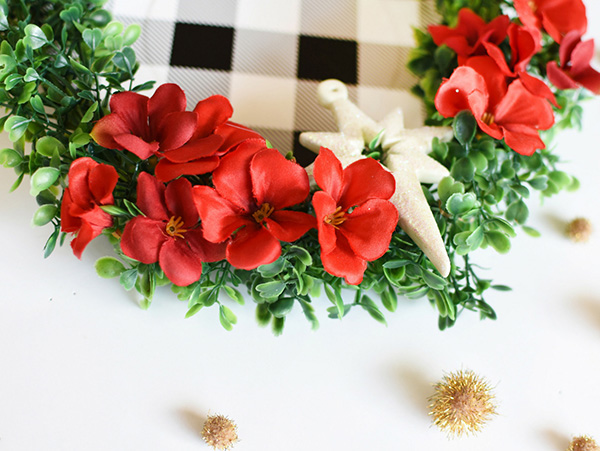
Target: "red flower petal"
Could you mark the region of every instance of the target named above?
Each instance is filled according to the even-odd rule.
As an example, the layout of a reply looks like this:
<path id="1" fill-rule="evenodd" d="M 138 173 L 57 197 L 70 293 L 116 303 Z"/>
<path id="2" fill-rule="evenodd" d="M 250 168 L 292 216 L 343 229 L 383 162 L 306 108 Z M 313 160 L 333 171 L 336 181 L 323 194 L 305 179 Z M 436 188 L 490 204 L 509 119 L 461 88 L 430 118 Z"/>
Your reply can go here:
<path id="1" fill-rule="evenodd" d="M 199 218 L 198 212 L 193 199 L 191 183 L 187 179 L 181 178 L 172 182 L 166 187 L 165 194 L 165 202 L 170 215 L 182 218 L 184 222 L 184 228 L 191 229 L 197 225 Z"/>
<path id="2" fill-rule="evenodd" d="M 522 72 L 519 74 L 519 78 L 523 84 L 523 85 L 529 92 L 535 96 L 546 99 L 552 103 L 555 107 L 559 108 L 559 106 L 554 95 L 548 85 L 541 80 L 537 78 L 532 76 L 526 72 Z"/>
<path id="3" fill-rule="evenodd" d="M 219 243 L 213 243 L 205 239 L 201 228 L 188 231 L 185 235 L 185 239 L 194 253 L 197 254 L 199 259 L 204 262 L 213 262 L 225 259 L 225 254 L 227 242 Z"/>
<path id="4" fill-rule="evenodd" d="M 250 163 L 255 154 L 265 149 L 265 145 L 264 141 L 258 140 L 246 140 L 237 149 L 223 157 L 218 167 L 213 174 L 213 182 L 215 187 L 219 194 L 240 208 L 247 212 L 254 210 L 255 206 L 254 198 L 252 194 L 252 184 L 250 172 Z"/>
<path id="5" fill-rule="evenodd" d="M 266 149 L 253 156 L 250 165 L 250 171 L 252 183 L 252 190 L 258 206 L 268 203 L 277 210 L 301 203 L 305 200 L 309 193 L 310 189 L 308 176 L 305 169 L 296 163 L 286 159 L 277 149 Z"/>
<path id="6" fill-rule="evenodd" d="M 337 208 L 337 202 L 326 192 L 320 191 L 313 194 L 312 203 L 315 210 L 319 244 L 323 253 L 330 253 L 336 247 L 336 230 L 332 225 L 325 223 L 324 219 L 328 215 L 334 213 Z"/>
<path id="7" fill-rule="evenodd" d="M 166 240 L 160 249 L 158 261 L 160 266 L 169 280 L 176 285 L 181 286 L 186 286 L 200 279 L 202 272 L 202 262 L 198 257 L 183 239 L 178 238 L 176 239 L 170 239 Z"/>
<path id="8" fill-rule="evenodd" d="M 315 217 L 303 212 L 281 210 L 273 212 L 271 216 L 266 219 L 266 227 L 274 237 L 281 241 L 291 242 L 297 240 L 309 230 L 316 226 Z"/>
<path id="9" fill-rule="evenodd" d="M 208 158 L 203 158 L 187 163 L 172 163 L 165 159 L 161 159 L 158 163 L 155 169 L 155 174 L 158 180 L 162 182 L 167 182 L 176 178 L 182 175 L 195 175 L 209 173 L 216 169 L 219 165 L 219 157 L 210 157 Z"/>
<path id="10" fill-rule="evenodd" d="M 116 170 L 114 167 L 104 164 L 99 164 L 99 165 L 91 169 L 89 173 L 89 188 L 95 202 L 100 205 L 112 204 L 114 202 L 113 191 L 118 181 L 118 175 Z"/>
<path id="11" fill-rule="evenodd" d="M 220 95 L 214 95 L 199 102 L 194 109 L 194 112 L 198 115 L 197 126 L 194 138 L 203 138 L 213 133 L 216 128 L 224 124 L 233 114 L 233 109 L 228 99 Z"/>
<path id="12" fill-rule="evenodd" d="M 348 243 L 346 239 L 342 234 L 338 234 L 337 241 L 337 245 L 334 250 L 326 254 L 321 251 L 321 259 L 324 269 L 329 273 L 338 277 L 343 277 L 348 284 L 357 285 L 361 283 L 367 266 L 366 261 L 355 254 Z"/>
<path id="13" fill-rule="evenodd" d="M 145 140 L 149 138 L 148 115 L 148 97 L 142 95 L 131 91 L 125 91 L 111 95 L 110 104 L 111 113 L 116 114 L 127 124 L 128 132 Z"/>
<path id="14" fill-rule="evenodd" d="M 561 69 L 557 65 L 556 61 L 550 61 L 547 65 L 546 69 L 548 78 L 553 85 L 562 90 L 569 89 L 574 89 L 578 88 L 578 84 L 573 80 Z"/>
<path id="15" fill-rule="evenodd" d="M 505 95 L 507 91 L 507 85 L 506 76 L 491 57 L 487 56 L 478 56 L 467 59 L 466 66 L 470 67 L 473 69 L 484 78 L 489 97 L 487 109 L 486 111 L 493 111 L 496 106 L 502 99 Z"/>
<path id="16" fill-rule="evenodd" d="M 163 221 L 156 220 L 149 218 L 139 216 L 130 220 L 125 226 L 120 243 L 121 249 L 125 255 L 142 263 L 148 264 L 155 263 L 159 257 L 159 251 L 161 247 L 168 238 L 164 233 L 165 225 Z"/>
<path id="17" fill-rule="evenodd" d="M 579 74 L 585 71 L 590 67 L 590 63 L 593 57 L 594 53 L 594 40 L 589 40 L 580 43 L 576 45 L 572 52 L 571 57 L 571 64 L 570 73 L 572 78 L 576 79 Z"/>
<path id="18" fill-rule="evenodd" d="M 90 242 L 100 234 L 100 232 L 94 231 L 92 227 L 87 222 L 82 222 L 81 227 L 78 232 L 75 238 L 71 242 L 71 247 L 75 256 L 79 259 L 81 259 L 82 254 L 85 249 Z"/>
<path id="19" fill-rule="evenodd" d="M 344 182 L 343 177 L 344 172 L 341 163 L 332 151 L 324 147 L 321 147 L 314 164 L 314 178 L 319 187 L 329 194 L 334 200 L 336 203 L 340 199 Z"/>
<path id="20" fill-rule="evenodd" d="M 345 211 L 354 206 L 360 205 L 370 199 L 389 199 L 394 193 L 396 184 L 394 176 L 377 161 L 371 158 L 366 158 L 357 161 L 349 165 L 344 171 L 344 186 L 341 198 L 338 203 L 342 208 Z"/>
<path id="21" fill-rule="evenodd" d="M 587 31 L 587 25 L 586 8 L 581 0 L 561 0 L 557 1 L 535 0 L 539 10 L 543 26 L 556 42 L 561 43 L 562 37 L 571 31 L 576 30 L 582 35 Z"/>
<path id="22" fill-rule="evenodd" d="M 137 206 L 145 215 L 154 220 L 167 221 L 170 219 L 164 200 L 164 196 L 165 188 L 164 184 L 160 183 L 156 178 L 145 172 L 143 172 L 138 176 L 137 195 Z"/>
<path id="23" fill-rule="evenodd" d="M 589 67 L 578 74 L 575 80 L 581 85 L 595 94 L 600 94 L 600 73 Z"/>
<path id="24" fill-rule="evenodd" d="M 78 217 L 72 215 L 70 211 L 73 203 L 70 193 L 70 188 L 65 188 L 61 204 L 61 231 L 69 233 L 76 232 L 81 226 L 81 219 Z"/>
<path id="25" fill-rule="evenodd" d="M 161 151 L 166 151 L 179 148 L 189 141 L 194 132 L 196 124 L 196 114 L 192 112 L 175 112 L 164 117 L 156 135 L 155 135 L 160 143 L 160 147 Z"/>
<path id="26" fill-rule="evenodd" d="M 562 67 L 566 67 L 567 63 L 571 61 L 571 57 L 572 53 L 575 48 L 581 41 L 581 34 L 575 30 L 568 33 L 563 39 L 560 46 L 559 51 L 560 63 Z"/>
<path id="27" fill-rule="evenodd" d="M 72 201 L 80 207 L 85 208 L 90 208 L 92 204 L 92 194 L 89 187 L 89 174 L 91 169 L 96 167 L 100 164 L 88 157 L 84 157 L 74 160 L 69 169 L 68 176 L 69 190 Z"/>
<path id="28" fill-rule="evenodd" d="M 502 127 L 506 144 L 517 153 L 528 156 L 532 155 L 536 150 L 545 148 L 545 144 L 541 139 L 538 131 L 534 128 L 525 125 L 515 124 L 511 124 Z"/>
<path id="29" fill-rule="evenodd" d="M 112 113 L 100 119 L 94 126 L 90 134 L 96 143 L 105 148 L 123 150 L 125 149 L 114 140 L 114 136 L 130 133 L 128 126 L 122 118 L 116 114 Z"/>
<path id="30" fill-rule="evenodd" d="M 104 229 L 112 226 L 113 224 L 112 217 L 107 213 L 102 210 L 99 206 L 96 205 L 91 208 L 80 212 L 77 217 L 81 218 L 82 222 L 90 225 L 96 234 L 95 236 L 99 235 Z"/>
<path id="31" fill-rule="evenodd" d="M 488 107 L 489 96 L 484 78 L 476 71 L 469 67 L 464 66 L 456 68 L 450 78 L 442 83 L 435 97 L 435 105 L 438 112 L 445 117 L 454 117 L 459 111 L 466 110 L 470 110 L 476 118 L 480 118 L 486 111 Z"/>
<path id="32" fill-rule="evenodd" d="M 254 269 L 261 265 L 269 264 L 278 259 L 281 253 L 281 246 L 278 240 L 272 236 L 270 232 L 264 228 L 259 226 L 254 227 L 248 226 L 238 231 L 231 243 L 227 246 L 226 253 L 227 261 L 236 268 L 248 270 Z"/>
<path id="33" fill-rule="evenodd" d="M 353 251 L 362 258 L 368 261 L 372 261 L 381 257 L 388 250 L 393 231 L 394 231 L 398 222 L 398 212 L 395 206 L 389 201 L 380 199 L 371 199 L 355 209 L 352 213 L 347 216 L 347 220 L 340 226 L 339 232 L 344 235 Z"/>
<path id="34" fill-rule="evenodd" d="M 224 141 L 219 150 L 219 155 L 222 155 L 233 149 L 236 146 L 247 139 L 258 139 L 264 142 L 264 138 L 259 134 L 253 130 L 242 125 L 232 122 L 227 122 L 227 123 L 216 128 L 214 133 L 223 137 Z"/>
<path id="35" fill-rule="evenodd" d="M 137 135 L 129 134 L 121 134 L 119 135 L 115 135 L 113 138 L 120 148 L 130 151 L 143 160 L 147 159 L 156 153 L 159 148 L 159 143 L 155 141 L 149 143 L 145 141 Z"/>
<path id="36" fill-rule="evenodd" d="M 173 150 L 163 153 L 164 157 L 171 162 L 176 163 L 185 163 L 202 158 L 213 156 L 219 149 L 223 143 L 223 137 L 214 134 L 206 137 L 193 140 L 183 146 Z"/>
<path id="37" fill-rule="evenodd" d="M 495 120 L 498 125 L 504 127 L 508 124 L 526 125 L 538 129 L 546 130 L 554 124 L 554 114 L 551 106 L 545 99 L 536 96 L 532 94 L 525 88 L 520 80 L 516 80 L 510 84 L 506 95 L 497 107 L 495 113 Z"/>
<path id="38" fill-rule="evenodd" d="M 150 128 L 154 136 L 161 127 L 163 119 L 171 113 L 185 111 L 186 107 L 186 99 L 185 94 L 179 86 L 171 83 L 167 83 L 160 86 L 148 101 L 148 114 L 150 121 Z"/>
<path id="39" fill-rule="evenodd" d="M 193 195 L 195 204 L 202 221 L 202 225 L 204 232 L 204 237 L 209 241 L 216 243 L 222 242 L 229 238 L 236 230 L 245 225 L 250 227 L 257 224 L 247 217 L 243 216 L 245 212 L 220 195 L 215 189 L 205 186 L 194 186 L 193 191 Z"/>

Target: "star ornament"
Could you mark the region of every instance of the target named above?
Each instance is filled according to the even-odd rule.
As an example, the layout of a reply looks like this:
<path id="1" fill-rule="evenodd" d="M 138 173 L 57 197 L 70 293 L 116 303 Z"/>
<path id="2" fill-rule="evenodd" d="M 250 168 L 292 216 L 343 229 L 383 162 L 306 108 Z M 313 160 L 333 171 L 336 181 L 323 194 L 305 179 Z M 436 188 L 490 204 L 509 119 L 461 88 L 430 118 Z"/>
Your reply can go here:
<path id="1" fill-rule="evenodd" d="M 447 277 L 450 272 L 451 264 L 437 224 L 421 188 L 421 183 L 436 183 L 449 174 L 447 168 L 428 156 L 434 137 L 446 142 L 452 139 L 452 130 L 448 127 L 423 127 L 409 130 L 404 127 L 404 117 L 401 109 L 394 110 L 378 123 L 368 116 L 349 100 L 346 86 L 338 80 L 325 80 L 318 87 L 318 99 L 320 104 L 331 111 L 339 129 L 338 133 L 322 132 L 305 132 L 300 135 L 300 144 L 317 153 L 321 147 L 326 147 L 334 152 L 344 167 L 359 159 L 366 158 L 362 153 L 365 146 L 380 134 L 382 130 L 383 164 L 394 176 L 396 181 L 396 192 L 390 200 L 399 211 L 399 225 L 413 240 L 431 261 L 442 276 Z M 306 168 L 308 173 L 312 176 L 312 165 Z"/>

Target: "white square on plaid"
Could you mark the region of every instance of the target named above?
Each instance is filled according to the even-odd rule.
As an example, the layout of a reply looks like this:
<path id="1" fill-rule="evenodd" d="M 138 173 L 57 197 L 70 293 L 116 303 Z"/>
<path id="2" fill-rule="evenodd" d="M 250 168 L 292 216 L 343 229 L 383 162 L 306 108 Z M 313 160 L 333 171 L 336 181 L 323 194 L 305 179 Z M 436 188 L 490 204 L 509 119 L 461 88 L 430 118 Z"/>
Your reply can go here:
<path id="1" fill-rule="evenodd" d="M 422 101 L 408 92 L 374 87 L 358 86 L 358 106 L 368 115 L 377 121 L 382 119 L 393 110 L 399 107 L 403 110 L 406 128 L 414 128 L 421 127 L 423 123 L 422 105 Z"/>
<path id="2" fill-rule="evenodd" d="M 414 43 L 412 27 L 420 27 L 420 2 L 416 0 L 358 0 L 358 11 L 357 15 L 358 25 L 357 33 L 359 42 L 404 46 L 413 47 Z"/>
<path id="3" fill-rule="evenodd" d="M 271 31 L 291 33 L 298 33 L 300 28 L 301 4 L 301 0 L 239 0 L 236 22 L 237 28 L 246 28 L 267 31 Z"/>
<path id="4" fill-rule="evenodd" d="M 168 20 L 174 20 L 176 19 L 179 0 L 112 0 L 112 12 L 117 16 L 124 16 L 136 18 Z"/>
<path id="5" fill-rule="evenodd" d="M 179 5 L 177 17 L 177 22 L 190 23 L 199 23 L 226 26 L 233 26 L 235 22 L 237 0 L 179 0 Z"/>
<path id="6" fill-rule="evenodd" d="M 161 65 L 141 64 L 135 76 L 135 86 L 150 81 L 155 81 L 154 89 L 142 92 L 143 95 L 151 96 L 160 85 L 169 82 L 169 67 L 165 65 Z"/>
<path id="7" fill-rule="evenodd" d="M 230 101 L 234 107 L 233 121 L 251 126 L 293 130 L 296 79 L 272 77 L 261 75 L 231 73 Z"/>

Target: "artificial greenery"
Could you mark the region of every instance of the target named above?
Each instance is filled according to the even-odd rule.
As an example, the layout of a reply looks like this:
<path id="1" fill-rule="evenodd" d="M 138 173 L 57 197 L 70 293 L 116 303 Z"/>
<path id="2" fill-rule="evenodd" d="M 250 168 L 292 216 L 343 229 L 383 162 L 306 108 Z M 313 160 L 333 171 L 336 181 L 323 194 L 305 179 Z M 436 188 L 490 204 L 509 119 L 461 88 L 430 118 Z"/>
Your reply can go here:
<path id="1" fill-rule="evenodd" d="M 243 286 L 256 306 L 258 324 L 271 326 L 276 335 L 282 332 L 288 312 L 299 306 L 314 329 L 319 325 L 313 302 L 323 293 L 330 302 L 329 317 L 342 318 L 354 307 L 361 307 L 379 322 L 386 323 L 382 310 L 396 311 L 399 295 L 412 299 L 427 297 L 438 311 L 441 330 L 454 324 L 462 310 L 478 311 L 482 318 L 496 318 L 493 308 L 482 298 L 486 289 L 509 289 L 479 276 L 471 260 L 473 251 L 490 246 L 501 253 L 509 252 L 516 225 L 535 237 L 539 233 L 526 225 L 531 190 L 538 191 L 543 197 L 577 187 L 578 181 L 558 169 L 559 158 L 547 149 L 528 157 L 520 156 L 500 141 L 478 133 L 475 120 L 467 111 L 450 120 L 440 117 L 432 103 L 443 77 L 449 77 L 456 64 L 456 55 L 447 46 L 437 47 L 425 31 L 416 31 L 417 43 L 408 66 L 421 79 L 414 92 L 424 100 L 428 113 L 427 124 L 452 125 L 455 137 L 450 143 L 434 142 L 432 156 L 449 169 L 451 174 L 436 185 L 422 185 L 440 230 L 453 266 L 449 278 L 442 278 L 422 252 L 399 227 L 394 234 L 388 252 L 377 261 L 370 263 L 360 286 L 350 286 L 325 271 L 321 263 L 316 229 L 291 244 L 282 243 L 282 256 L 275 262 L 252 271 L 237 270 L 224 261 L 203 264 L 202 279 L 186 287 L 171 286 L 179 299 L 187 303 L 187 318 L 208 307 L 217 305 L 220 322 L 228 331 L 237 321 L 229 302 L 244 304 Z M 0 151 L 0 163 L 15 170 L 18 179 L 10 190 L 17 189 L 26 174 L 31 176 L 31 193 L 40 205 L 33 218 L 34 225 L 52 224 L 53 231 L 45 247 L 46 258 L 65 237 L 60 231 L 60 210 L 61 194 L 71 162 L 84 155 L 115 167 L 119 173 L 114 205 L 102 208 L 113 216 L 114 226 L 105 232 L 119 258 L 103 257 L 95 265 L 101 277 L 118 278 L 126 290 L 136 289 L 143 296 L 142 307 L 148 308 L 158 286 L 171 284 L 157 264 L 145 265 L 125 257 L 119 247 L 119 235 L 127 221 L 140 214 L 135 204 L 136 176 L 152 164 L 126 152 L 106 150 L 93 142 L 89 136 L 93 123 L 108 113 L 108 102 L 112 93 L 124 90 L 142 91 L 152 84 L 135 85 L 133 80 L 138 64 L 131 46 L 140 34 L 139 25 L 123 26 L 102 9 L 105 0 L 0 0 L 0 103 L 7 113 L 0 120 L 14 146 Z M 466 5 L 489 20 L 499 14 L 500 2 L 481 0 L 437 0 L 444 23 L 454 23 L 459 8 Z M 581 91 L 558 93 L 557 126 L 545 134 L 547 144 L 554 130 L 579 124 Z M 556 57 L 557 47 L 550 46 L 531 63 L 541 76 L 546 61 Z M 376 139 L 364 152 L 371 157 L 380 158 L 382 151 Z M 210 184 L 210 177 L 189 177 L 193 184 Z M 314 214 L 307 202 L 303 210 Z"/>

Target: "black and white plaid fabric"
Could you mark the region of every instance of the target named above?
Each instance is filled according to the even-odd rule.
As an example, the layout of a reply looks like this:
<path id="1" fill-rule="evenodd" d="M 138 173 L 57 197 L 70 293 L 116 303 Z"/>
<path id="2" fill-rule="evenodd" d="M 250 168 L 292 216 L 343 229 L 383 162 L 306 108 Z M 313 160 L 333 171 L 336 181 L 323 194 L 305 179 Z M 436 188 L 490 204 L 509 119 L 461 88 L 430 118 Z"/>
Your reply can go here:
<path id="1" fill-rule="evenodd" d="M 200 100 L 214 94 L 220 94 L 229 98 L 235 110 L 233 120 L 256 129 L 284 153 L 293 149 L 300 163 L 306 163 L 315 157 L 297 143 L 300 131 L 329 131 L 336 129 L 329 113 L 316 103 L 316 89 L 321 79 L 338 78 L 348 85 L 351 98 L 368 114 L 378 120 L 398 105 L 404 109 L 408 128 L 422 125 L 421 102 L 408 92 L 416 80 L 405 68 L 410 47 L 414 44 L 412 27 L 422 27 L 436 19 L 432 0 L 111 0 L 108 6 L 117 20 L 126 24 L 137 23 L 142 26 L 142 35 L 134 47 L 141 65 L 137 80 L 178 83 L 185 91 L 190 109 Z"/>

